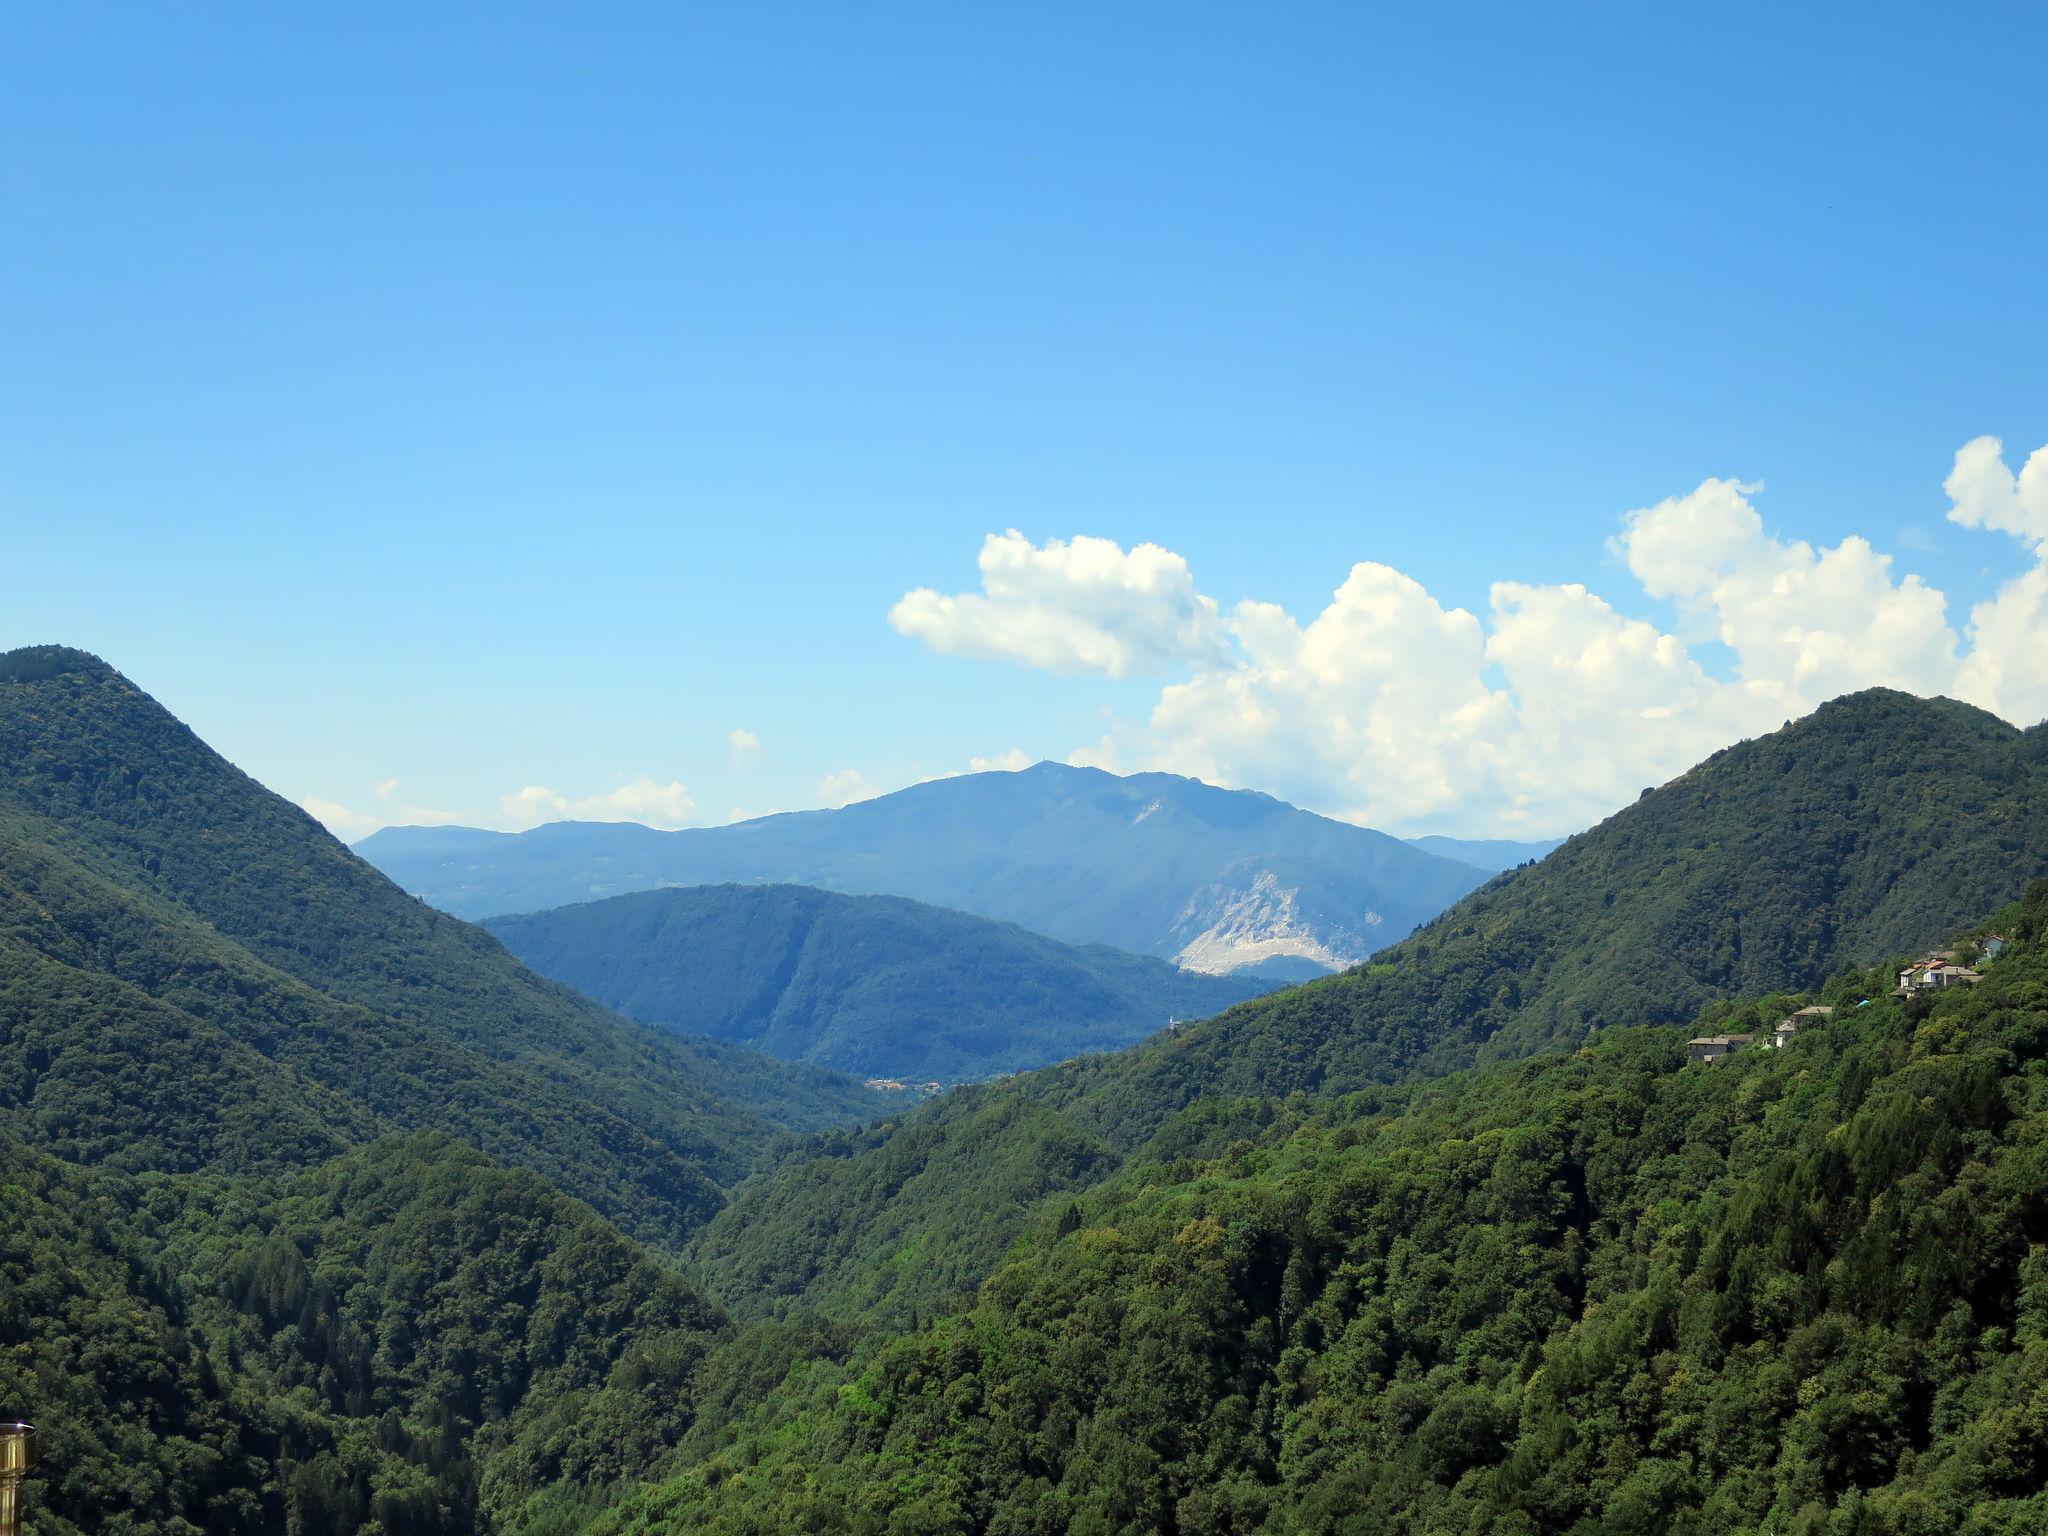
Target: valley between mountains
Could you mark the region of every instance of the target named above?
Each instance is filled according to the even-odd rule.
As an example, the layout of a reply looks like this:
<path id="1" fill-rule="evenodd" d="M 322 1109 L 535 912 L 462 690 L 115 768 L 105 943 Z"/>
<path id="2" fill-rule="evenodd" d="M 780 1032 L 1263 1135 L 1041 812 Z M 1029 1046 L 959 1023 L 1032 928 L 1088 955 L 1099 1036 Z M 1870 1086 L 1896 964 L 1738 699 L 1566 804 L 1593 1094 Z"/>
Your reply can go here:
<path id="1" fill-rule="evenodd" d="M 0 657 L 0 1408 L 35 1417 L 44 1459 L 25 1487 L 37 1536 L 95 1533 L 1023 1533 L 2020 1534 L 2048 1525 L 2048 737 L 1954 702 L 1872 689 L 1713 756 L 1558 848 L 1414 845 L 1196 781 L 1057 767 L 939 781 L 844 809 L 682 833 L 572 823 L 520 835 L 400 828 L 352 850 L 223 759 L 113 667 L 81 651 L 39 646 Z M 1896 961 L 1941 944 L 1983 954 L 1970 985 L 1895 996 Z M 1689 1064 L 1687 1038 L 1757 1035 L 1724 1061 Z M 1772 1025 L 1809 1005 L 1834 1012 L 1776 1049 Z"/>

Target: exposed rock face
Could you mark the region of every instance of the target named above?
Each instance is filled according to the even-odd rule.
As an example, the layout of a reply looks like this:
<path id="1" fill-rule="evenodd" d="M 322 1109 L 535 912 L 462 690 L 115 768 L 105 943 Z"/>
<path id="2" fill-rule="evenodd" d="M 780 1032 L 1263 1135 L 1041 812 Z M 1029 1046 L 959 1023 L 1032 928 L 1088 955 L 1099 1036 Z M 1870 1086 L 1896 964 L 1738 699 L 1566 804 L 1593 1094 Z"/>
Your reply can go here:
<path id="1" fill-rule="evenodd" d="M 1331 970 L 1348 969 L 1385 940 L 1374 935 L 1384 926 L 1381 914 L 1367 909 L 1353 929 L 1313 921 L 1303 913 L 1300 886 L 1284 886 L 1272 870 L 1260 869 L 1246 886 L 1212 886 L 1188 902 L 1175 924 L 1174 937 L 1186 939 L 1172 958 L 1186 970 L 1219 974 L 1281 958 L 1304 959 Z"/>

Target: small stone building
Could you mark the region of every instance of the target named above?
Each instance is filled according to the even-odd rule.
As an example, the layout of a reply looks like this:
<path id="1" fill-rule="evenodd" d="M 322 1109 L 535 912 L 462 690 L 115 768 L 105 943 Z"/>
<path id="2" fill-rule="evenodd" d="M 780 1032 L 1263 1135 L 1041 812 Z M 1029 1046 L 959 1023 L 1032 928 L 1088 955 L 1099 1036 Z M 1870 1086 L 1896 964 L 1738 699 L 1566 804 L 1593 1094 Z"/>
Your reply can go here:
<path id="1" fill-rule="evenodd" d="M 1691 1064 L 1711 1063 L 1752 1042 L 1755 1038 L 1753 1034 L 1726 1034 L 1694 1038 L 1688 1041 L 1688 1060 Z"/>

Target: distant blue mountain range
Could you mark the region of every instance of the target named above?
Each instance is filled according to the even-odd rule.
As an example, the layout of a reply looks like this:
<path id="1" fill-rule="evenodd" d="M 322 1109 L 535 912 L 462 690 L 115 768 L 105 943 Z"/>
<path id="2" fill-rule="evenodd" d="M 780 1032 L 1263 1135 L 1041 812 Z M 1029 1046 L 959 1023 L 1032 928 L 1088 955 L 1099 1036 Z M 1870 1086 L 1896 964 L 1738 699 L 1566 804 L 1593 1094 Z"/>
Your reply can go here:
<path id="1" fill-rule="evenodd" d="M 469 919 L 531 911 L 637 891 L 728 882 L 802 884 L 846 893 L 896 895 L 1013 923 L 1068 943 L 1101 943 L 1213 974 L 1247 968 L 1284 980 L 1343 967 L 1400 938 L 1486 879 L 1496 864 L 1529 856 L 1525 845 L 1461 844 L 1430 848 L 1304 811 L 1261 793 L 1225 790 L 1169 774 L 1119 775 L 1043 762 L 1024 771 L 983 773 L 930 782 L 837 810 L 788 813 L 722 827 L 663 832 L 633 824 L 564 822 L 512 834 L 457 828 L 390 828 L 366 838 L 355 850 L 408 890 L 437 906 Z"/>

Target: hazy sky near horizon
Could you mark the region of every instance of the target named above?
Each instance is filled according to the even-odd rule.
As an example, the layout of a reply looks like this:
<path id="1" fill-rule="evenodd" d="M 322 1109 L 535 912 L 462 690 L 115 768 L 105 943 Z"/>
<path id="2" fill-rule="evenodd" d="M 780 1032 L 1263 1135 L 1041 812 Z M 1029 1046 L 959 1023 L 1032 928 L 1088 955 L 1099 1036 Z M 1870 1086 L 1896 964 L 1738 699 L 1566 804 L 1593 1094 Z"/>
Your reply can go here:
<path id="1" fill-rule="evenodd" d="M 1191 772 L 1395 830 L 1538 836 L 1581 826 L 1717 746 L 1872 682 L 1961 695 L 2026 725 L 2048 714 L 2048 456 L 2048 321 L 2039 7 L 522 6 L 220 6 L 182 8 L 11 7 L 0 40 L 0 647 L 56 640 L 103 654 L 242 766 L 352 838 L 392 820 L 518 826 L 571 814 L 685 823 L 833 802 L 937 774 L 1049 757 Z"/>

